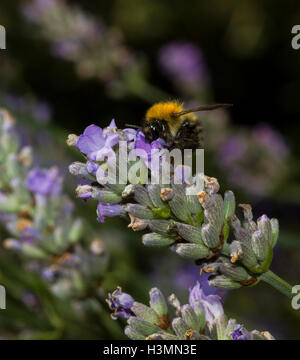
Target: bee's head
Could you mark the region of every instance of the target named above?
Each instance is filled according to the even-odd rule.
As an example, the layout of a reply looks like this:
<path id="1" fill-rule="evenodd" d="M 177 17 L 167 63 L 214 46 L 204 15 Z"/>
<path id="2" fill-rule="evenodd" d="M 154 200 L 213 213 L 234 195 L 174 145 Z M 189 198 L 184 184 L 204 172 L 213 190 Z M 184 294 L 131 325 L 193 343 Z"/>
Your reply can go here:
<path id="1" fill-rule="evenodd" d="M 171 140 L 171 136 L 169 128 L 170 122 L 174 119 L 173 114 L 177 113 L 182 111 L 182 104 L 175 101 L 169 102 L 162 102 L 155 104 L 149 108 L 146 114 L 145 119 L 143 126 L 143 131 L 147 140 L 150 142 L 162 137 L 167 142 Z"/>

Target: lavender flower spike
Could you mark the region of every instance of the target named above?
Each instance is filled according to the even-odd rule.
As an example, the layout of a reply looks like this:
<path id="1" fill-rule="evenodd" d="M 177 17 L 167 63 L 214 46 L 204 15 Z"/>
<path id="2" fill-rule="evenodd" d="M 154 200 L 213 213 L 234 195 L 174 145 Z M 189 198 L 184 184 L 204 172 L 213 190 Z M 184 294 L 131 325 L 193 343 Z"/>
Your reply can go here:
<path id="1" fill-rule="evenodd" d="M 215 296 L 205 296 L 198 283 L 191 291 L 190 298 L 190 304 L 181 305 L 174 294 L 169 297 L 170 304 L 176 309 L 176 314 L 172 317 L 164 297 L 160 290 L 156 288 L 150 289 L 150 307 L 138 302 L 134 302 L 131 296 L 122 292 L 120 287 L 113 294 L 109 294 L 108 302 L 109 306 L 114 312 L 112 318 L 122 317 L 127 319 L 127 325 L 124 330 L 126 336 L 133 340 L 233 340 L 252 340 L 256 339 L 267 340 L 275 339 L 267 332 L 260 332 L 256 330 L 249 332 L 242 326 L 237 324 L 236 319 L 228 319 L 224 313 L 222 306 Z M 217 321 L 216 326 L 212 327 L 209 322 L 210 318 L 200 317 L 193 306 L 198 305 L 198 301 L 204 307 L 210 307 L 209 311 L 213 311 Z"/>

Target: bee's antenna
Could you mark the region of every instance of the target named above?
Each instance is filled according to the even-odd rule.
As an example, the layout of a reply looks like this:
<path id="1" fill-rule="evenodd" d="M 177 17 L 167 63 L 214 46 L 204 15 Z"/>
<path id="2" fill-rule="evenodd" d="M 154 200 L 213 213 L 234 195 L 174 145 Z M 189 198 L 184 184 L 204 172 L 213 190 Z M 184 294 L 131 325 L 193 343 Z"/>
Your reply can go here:
<path id="1" fill-rule="evenodd" d="M 172 117 L 177 117 L 190 113 L 194 112 L 205 111 L 214 110 L 220 108 L 227 108 L 233 106 L 233 104 L 217 104 L 213 105 L 206 105 L 200 106 L 182 111 L 177 113 L 172 114 Z"/>
<path id="2" fill-rule="evenodd" d="M 137 125 L 129 124 L 125 124 L 125 126 L 132 127 L 132 128 L 141 129 L 141 127 Z"/>

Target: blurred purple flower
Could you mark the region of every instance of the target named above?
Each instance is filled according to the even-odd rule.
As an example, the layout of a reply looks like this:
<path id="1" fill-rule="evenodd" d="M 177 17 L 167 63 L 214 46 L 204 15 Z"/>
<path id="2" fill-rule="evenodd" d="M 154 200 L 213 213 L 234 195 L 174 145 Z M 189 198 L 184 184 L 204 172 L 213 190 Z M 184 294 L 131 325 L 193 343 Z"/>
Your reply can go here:
<path id="1" fill-rule="evenodd" d="M 122 292 L 122 290 L 119 286 L 112 294 L 108 293 L 108 299 L 106 300 L 109 305 L 110 309 L 114 311 L 111 315 L 113 319 L 117 319 L 119 317 L 125 318 L 129 318 L 130 316 L 134 315 L 132 311 L 131 312 L 132 305 L 133 307 L 134 300 L 129 294 Z"/>
<path id="2" fill-rule="evenodd" d="M 45 102 L 39 102 L 33 109 L 32 113 L 34 118 L 39 122 L 44 124 L 48 123 L 51 118 L 52 114 L 52 110 L 49 104 Z"/>
<path id="3" fill-rule="evenodd" d="M 97 220 L 102 223 L 104 223 L 105 219 L 105 217 L 110 217 L 119 216 L 122 210 L 123 209 L 121 205 L 109 203 L 99 202 L 97 208 L 97 213 L 98 217 Z"/>
<path id="4" fill-rule="evenodd" d="M 53 167 L 49 169 L 39 169 L 37 168 L 30 171 L 27 178 L 27 186 L 29 190 L 37 194 L 58 196 L 61 192 L 62 186 L 62 178 L 59 174 L 57 167 Z"/>
<path id="5" fill-rule="evenodd" d="M 189 302 L 192 307 L 196 312 L 199 308 L 204 310 L 206 320 L 211 327 L 215 324 L 216 319 L 220 317 L 224 314 L 223 308 L 220 296 L 216 295 L 205 295 L 205 294 L 200 283 L 198 281 L 193 288 L 190 288 Z"/>
<path id="6" fill-rule="evenodd" d="M 22 243 L 30 244 L 34 244 L 36 240 L 40 239 L 40 234 L 39 230 L 31 226 L 28 226 L 22 230 L 20 237 Z"/>
<path id="7" fill-rule="evenodd" d="M 31 2 L 22 7 L 22 11 L 25 17 L 29 20 L 33 21 L 37 21 L 42 17 L 44 12 L 46 11 L 55 4 L 56 0 L 35 0 Z"/>
<path id="8" fill-rule="evenodd" d="M 220 160 L 224 165 L 228 165 L 232 163 L 233 162 L 238 161 L 247 155 L 247 146 L 245 143 L 245 139 L 239 136 L 235 135 L 230 137 L 229 137 L 221 147 L 219 151 Z"/>
<path id="9" fill-rule="evenodd" d="M 58 272 L 50 267 L 43 269 L 41 274 L 43 279 L 46 281 L 50 281 L 50 282 L 55 280 L 58 276 Z"/>
<path id="10" fill-rule="evenodd" d="M 158 58 L 158 62 L 164 73 L 179 83 L 190 85 L 195 85 L 200 86 L 207 82 L 207 71 L 201 50 L 198 47 L 191 43 L 180 41 L 176 41 L 162 47 L 159 52 Z"/>
<path id="11" fill-rule="evenodd" d="M 261 145 L 265 147 L 272 152 L 274 152 L 278 155 L 280 155 L 285 156 L 288 152 L 288 148 L 282 136 L 276 131 L 268 125 L 263 123 L 262 123 L 258 125 L 253 129 L 252 135 L 259 143 Z"/>

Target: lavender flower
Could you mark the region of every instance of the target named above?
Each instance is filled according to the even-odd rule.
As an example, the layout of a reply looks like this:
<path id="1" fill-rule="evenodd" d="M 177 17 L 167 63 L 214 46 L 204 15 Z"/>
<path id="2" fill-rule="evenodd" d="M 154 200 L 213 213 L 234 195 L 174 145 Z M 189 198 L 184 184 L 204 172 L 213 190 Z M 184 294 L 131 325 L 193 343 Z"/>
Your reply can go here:
<path id="1" fill-rule="evenodd" d="M 108 303 L 111 310 L 113 310 L 113 314 L 111 315 L 113 319 L 117 319 L 119 317 L 125 318 L 126 319 L 133 315 L 133 314 L 132 310 L 131 310 L 134 303 L 134 299 L 128 294 L 127 293 L 123 293 L 121 288 L 119 286 L 112 294 L 108 294 L 108 298 L 107 303 Z"/>
<path id="2" fill-rule="evenodd" d="M 279 133 L 266 124 L 259 124 L 250 132 L 245 130 L 235 131 L 234 135 L 227 134 L 219 144 L 216 159 L 218 165 L 224 172 L 230 182 L 252 194 L 263 196 L 275 190 L 277 185 L 281 183 L 287 174 L 287 167 L 286 165 L 289 154 L 288 148 L 284 140 Z"/>
<path id="3" fill-rule="evenodd" d="M 221 299 L 218 295 L 210 295 L 206 296 L 203 291 L 199 282 L 197 282 L 195 286 L 191 290 L 190 288 L 189 302 L 192 307 L 196 313 L 199 311 L 204 310 L 206 320 L 209 326 L 213 327 L 217 319 L 221 317 L 224 313 L 222 304 Z"/>
<path id="4" fill-rule="evenodd" d="M 121 214 L 122 210 L 123 209 L 121 205 L 108 203 L 100 202 L 97 207 L 97 213 L 98 217 L 97 220 L 102 223 L 105 221 L 105 217 L 111 217 L 118 216 Z"/>
<path id="5" fill-rule="evenodd" d="M 119 135 L 117 134 L 110 133 L 103 137 L 102 129 L 95 125 L 90 125 L 84 131 L 83 135 L 80 135 L 76 146 L 83 154 L 87 155 L 90 160 L 98 160 L 102 158 L 105 153 L 118 143 L 119 139 Z"/>
<path id="6" fill-rule="evenodd" d="M 237 324 L 235 324 L 234 326 L 234 330 L 228 335 L 234 340 L 251 340 L 251 335 L 244 326 Z"/>
<path id="7" fill-rule="evenodd" d="M 180 41 L 182 42 L 174 42 L 166 45 L 159 50 L 158 62 L 161 67 L 163 72 L 179 85 L 186 88 L 190 87 L 195 88 L 195 87 L 200 88 L 207 84 L 207 72 L 206 67 L 201 50 L 191 43 Z"/>
<path id="8" fill-rule="evenodd" d="M 62 178 L 59 174 L 57 168 L 54 167 L 48 170 L 44 169 L 39 169 L 37 168 L 30 171 L 28 175 L 27 182 L 28 189 L 36 194 L 57 196 L 60 195 L 62 186 Z"/>

